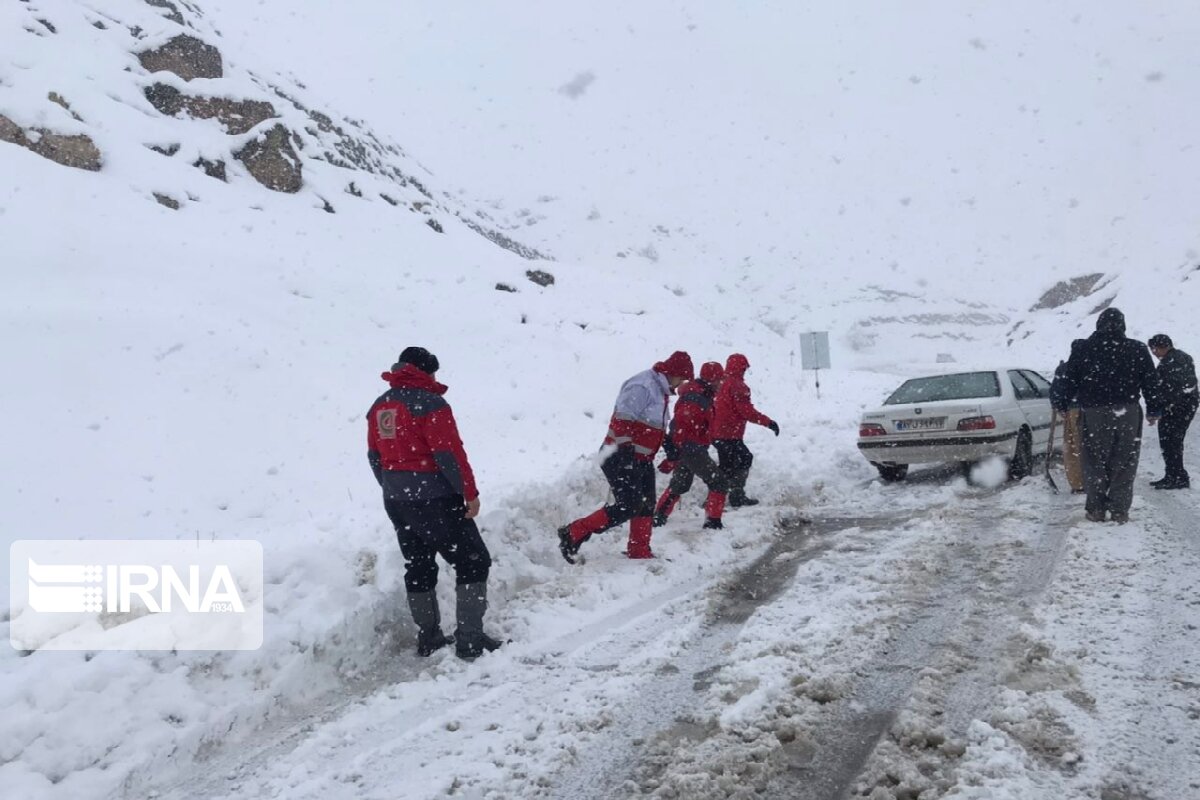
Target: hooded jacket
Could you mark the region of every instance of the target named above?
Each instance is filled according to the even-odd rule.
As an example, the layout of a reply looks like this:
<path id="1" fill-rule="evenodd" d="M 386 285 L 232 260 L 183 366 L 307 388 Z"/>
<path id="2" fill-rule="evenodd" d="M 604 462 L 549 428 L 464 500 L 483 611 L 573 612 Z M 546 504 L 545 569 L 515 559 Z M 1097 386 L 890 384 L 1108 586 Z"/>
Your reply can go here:
<path id="1" fill-rule="evenodd" d="M 716 383 L 721 379 L 723 371 L 720 365 L 715 362 L 708 362 L 702 366 L 700 378 L 683 385 L 678 391 L 679 398 L 675 404 L 674 415 L 670 427 L 672 443 L 681 450 L 690 447 L 708 448 L 712 440 L 712 427 L 715 411 Z"/>
<path id="2" fill-rule="evenodd" d="M 1147 415 L 1159 417 L 1161 407 L 1159 381 L 1146 345 L 1125 336 L 1125 322 L 1123 314 L 1115 308 L 1108 308 L 1099 315 L 1095 332 L 1077 347 L 1072 347 L 1072 353 L 1060 376 L 1065 382 L 1060 396 L 1075 397 L 1080 407 L 1089 408 L 1124 405 L 1138 402 L 1141 395 L 1145 396 Z"/>
<path id="3" fill-rule="evenodd" d="M 741 440 L 744 436 L 747 422 L 769 427 L 771 419 L 757 410 L 751 401 L 751 392 L 744 379 L 744 375 L 750 365 L 748 360 L 743 354 L 733 354 L 727 359 L 724 376 L 716 397 L 714 422 L 712 432 L 712 440 L 732 439 Z"/>
<path id="4" fill-rule="evenodd" d="M 474 476 L 463 446 L 451 408 L 443 397 L 448 387 L 435 381 L 432 376 L 410 364 L 398 363 L 380 376 L 392 387 L 377 399 L 368 412 L 368 458 L 376 477 L 387 496 L 403 501 L 425 501 L 456 494 L 469 501 L 478 497 Z"/>
<path id="5" fill-rule="evenodd" d="M 640 461 L 652 461 L 664 441 L 669 419 L 668 403 L 671 392 L 668 377 L 680 377 L 690 380 L 693 374 L 693 366 L 689 355 L 678 351 L 664 361 L 656 363 L 652 369 L 641 372 L 626 380 L 618 393 L 604 445 L 633 448 L 635 458 Z"/>

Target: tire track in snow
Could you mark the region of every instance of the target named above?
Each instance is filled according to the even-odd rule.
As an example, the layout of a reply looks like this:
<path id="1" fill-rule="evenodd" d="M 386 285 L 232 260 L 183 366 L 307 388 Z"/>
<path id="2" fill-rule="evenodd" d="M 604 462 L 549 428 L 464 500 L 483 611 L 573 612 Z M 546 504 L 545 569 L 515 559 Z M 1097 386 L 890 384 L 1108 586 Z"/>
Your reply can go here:
<path id="1" fill-rule="evenodd" d="M 912 761 L 911 755 L 902 751 L 883 754 L 879 751 L 922 680 L 934 674 L 940 708 L 923 710 L 936 716 L 928 725 L 939 728 L 917 744 L 925 752 L 944 743 L 947 731 L 962 735 L 968 722 L 984 712 L 1003 681 L 1003 670 L 1013 645 L 1014 628 L 1051 581 L 1065 542 L 1067 509 L 1060 502 L 1051 518 L 1036 524 L 1033 539 L 1013 548 L 1011 536 L 997 529 L 1012 495 L 1006 489 L 976 494 L 977 501 L 948 509 L 943 517 L 951 524 L 956 520 L 966 529 L 959 543 L 940 549 L 937 579 L 897 599 L 901 611 L 888 644 L 858 667 L 849 692 L 823 699 L 818 711 L 806 710 L 803 737 L 787 734 L 754 741 L 755 731 L 690 730 L 684 747 L 696 752 L 745 754 L 760 773 L 743 781 L 729 779 L 740 768 L 724 756 L 713 765 L 710 786 L 697 781 L 695 770 L 673 776 L 669 764 L 661 778 L 643 783 L 639 790 L 659 796 L 730 797 L 771 796 L 828 800 L 846 797 L 867 770 L 897 771 L 893 765 L 875 763 L 890 760 Z M 761 723 L 761 730 L 783 731 L 791 721 L 778 718 Z M 879 796 L 910 797 L 885 774 L 883 783 L 901 790 Z M 683 760 L 691 769 L 704 763 L 703 755 Z M 951 769 L 955 752 L 953 745 L 942 753 Z"/>
<path id="2" fill-rule="evenodd" d="M 730 581 L 713 597 L 707 617 L 693 643 L 674 663 L 670 672 L 656 674 L 637 695 L 636 700 L 617 711 L 610 736 L 606 737 L 602 748 L 590 752 L 562 771 L 545 796 L 565 799 L 626 798 L 639 791 L 635 769 L 644 756 L 648 740 L 660 734 L 690 736 L 697 733 L 688 713 L 700 710 L 701 696 L 697 693 L 706 688 L 711 675 L 725 663 L 728 651 L 745 623 L 757 608 L 769 603 L 790 586 L 800 566 L 825 554 L 837 541 L 836 533 L 850 529 L 887 529 L 902 523 L 904 518 L 825 518 L 806 523 L 796 520 L 781 521 L 782 535 L 767 551 Z"/>

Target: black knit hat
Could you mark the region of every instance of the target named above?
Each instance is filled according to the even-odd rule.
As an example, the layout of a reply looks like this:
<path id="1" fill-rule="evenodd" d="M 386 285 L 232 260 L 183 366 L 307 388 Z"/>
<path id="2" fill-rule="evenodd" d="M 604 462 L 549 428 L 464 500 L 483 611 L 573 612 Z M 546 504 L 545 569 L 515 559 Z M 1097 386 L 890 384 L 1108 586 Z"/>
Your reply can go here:
<path id="1" fill-rule="evenodd" d="M 1148 344 L 1149 348 L 1165 348 L 1169 349 L 1173 348 L 1173 343 L 1171 339 L 1168 335 L 1159 333 L 1149 339 Z"/>
<path id="2" fill-rule="evenodd" d="M 424 348 L 411 346 L 402 351 L 398 359 L 398 364 L 409 364 L 430 375 L 436 373 L 440 366 L 437 357 Z"/>

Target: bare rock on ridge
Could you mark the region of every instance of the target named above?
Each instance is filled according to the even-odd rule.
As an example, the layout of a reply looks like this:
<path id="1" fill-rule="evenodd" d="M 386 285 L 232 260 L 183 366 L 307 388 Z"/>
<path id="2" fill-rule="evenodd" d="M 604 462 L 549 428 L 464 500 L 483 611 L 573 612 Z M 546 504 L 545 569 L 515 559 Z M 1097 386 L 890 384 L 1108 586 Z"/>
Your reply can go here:
<path id="1" fill-rule="evenodd" d="M 291 143 L 291 134 L 283 124 L 277 124 L 246 145 L 234 155 L 260 184 L 271 190 L 288 193 L 298 192 L 303 186 L 301 162 Z"/>
<path id="2" fill-rule="evenodd" d="M 157 83 L 144 89 L 145 97 L 158 111 L 172 117 L 183 111 L 193 118 L 218 120 L 229 134 L 241 134 L 249 131 L 262 122 L 277 116 L 274 106 L 267 101 L 240 100 L 218 97 L 199 97 L 186 94 L 169 85 Z"/>
<path id="3" fill-rule="evenodd" d="M 91 138 L 84 134 L 65 135 L 38 128 L 26 130 L 4 115 L 0 115 L 0 140 L 21 146 L 49 160 L 62 165 L 90 171 L 99 171 L 102 165 L 102 154 Z"/>
<path id="4" fill-rule="evenodd" d="M 190 35 L 182 34 L 174 37 L 161 47 L 144 51 L 137 54 L 141 65 L 150 72 L 168 71 L 187 81 L 199 78 L 223 78 L 222 56 L 218 48 Z"/>

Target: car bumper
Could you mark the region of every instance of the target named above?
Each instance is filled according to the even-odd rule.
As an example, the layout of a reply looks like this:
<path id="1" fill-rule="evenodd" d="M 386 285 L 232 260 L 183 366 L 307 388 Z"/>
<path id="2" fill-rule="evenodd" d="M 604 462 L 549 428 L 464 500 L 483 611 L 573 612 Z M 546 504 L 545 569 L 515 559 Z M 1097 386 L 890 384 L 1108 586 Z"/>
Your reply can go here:
<path id="1" fill-rule="evenodd" d="M 954 436 L 907 438 L 888 438 L 880 437 L 858 441 L 859 451 L 872 463 L 912 464 L 977 461 L 993 456 L 1009 457 L 1013 454 L 1017 432 L 1007 434 L 978 436 Z"/>

